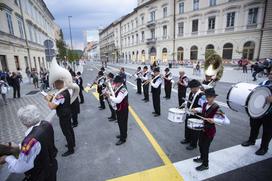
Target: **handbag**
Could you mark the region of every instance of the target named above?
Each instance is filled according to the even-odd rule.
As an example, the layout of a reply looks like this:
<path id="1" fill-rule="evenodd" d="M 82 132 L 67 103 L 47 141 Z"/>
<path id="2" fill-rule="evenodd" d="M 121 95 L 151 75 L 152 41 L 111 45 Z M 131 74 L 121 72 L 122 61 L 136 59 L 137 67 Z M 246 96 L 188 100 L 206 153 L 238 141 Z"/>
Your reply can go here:
<path id="1" fill-rule="evenodd" d="M 2 85 L 1 88 L 1 94 L 7 94 L 8 90 L 8 88 L 4 85 Z"/>

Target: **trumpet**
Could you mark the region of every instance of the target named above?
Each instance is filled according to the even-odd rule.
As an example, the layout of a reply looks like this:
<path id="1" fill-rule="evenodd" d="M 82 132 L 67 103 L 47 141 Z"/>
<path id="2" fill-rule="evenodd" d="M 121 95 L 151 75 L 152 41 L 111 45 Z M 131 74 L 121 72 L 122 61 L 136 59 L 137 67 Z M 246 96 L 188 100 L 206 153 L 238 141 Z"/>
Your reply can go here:
<path id="1" fill-rule="evenodd" d="M 147 80 L 142 84 L 143 86 L 148 84 L 157 78 L 160 77 L 162 78 L 162 75 L 157 75 L 159 76 L 155 76 L 154 78 Z"/>
<path id="2" fill-rule="evenodd" d="M 104 76 L 99 77 L 97 76 L 93 82 L 92 84 L 87 84 L 87 85 L 84 89 L 84 90 L 87 94 L 93 86 L 95 84 L 96 84 L 102 79 L 107 78 Z"/>

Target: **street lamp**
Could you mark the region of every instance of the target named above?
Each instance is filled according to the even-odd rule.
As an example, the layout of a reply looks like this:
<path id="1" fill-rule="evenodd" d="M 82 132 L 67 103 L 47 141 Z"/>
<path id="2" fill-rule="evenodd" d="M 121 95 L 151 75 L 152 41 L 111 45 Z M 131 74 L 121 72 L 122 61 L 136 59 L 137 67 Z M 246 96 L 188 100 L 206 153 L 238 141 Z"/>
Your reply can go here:
<path id="1" fill-rule="evenodd" d="M 73 50 L 72 37 L 71 26 L 70 22 L 70 18 L 72 18 L 72 16 L 68 16 L 69 27 L 70 35 L 71 49 L 72 50 Z"/>

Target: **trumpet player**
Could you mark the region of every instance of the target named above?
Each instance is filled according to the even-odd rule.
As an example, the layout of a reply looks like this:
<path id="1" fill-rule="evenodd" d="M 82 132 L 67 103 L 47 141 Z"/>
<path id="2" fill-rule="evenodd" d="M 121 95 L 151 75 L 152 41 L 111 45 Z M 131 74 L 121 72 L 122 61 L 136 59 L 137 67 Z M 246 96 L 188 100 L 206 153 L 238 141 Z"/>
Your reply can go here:
<path id="1" fill-rule="evenodd" d="M 141 67 L 138 67 L 137 69 L 137 73 L 136 71 L 135 75 L 137 78 L 136 77 L 137 85 L 137 94 L 141 94 L 142 93 L 142 89 L 141 85 L 142 87 L 142 82 L 141 78 L 142 72 Z"/>
<path id="2" fill-rule="evenodd" d="M 96 83 L 97 85 L 97 91 L 99 95 L 99 99 L 100 105 L 98 108 L 100 109 L 98 110 L 104 110 L 105 108 L 105 104 L 104 99 L 103 90 L 105 87 L 104 82 L 105 84 L 106 78 L 105 79 L 104 75 L 103 71 L 99 71 L 98 74 L 98 78 Z"/>
<path id="3" fill-rule="evenodd" d="M 143 87 L 144 99 L 142 99 L 143 101 L 148 102 L 149 102 L 149 83 L 150 85 L 149 81 L 148 83 L 149 77 L 148 67 L 146 66 L 144 66 L 143 71 L 143 73 L 141 79 Z"/>
<path id="4" fill-rule="evenodd" d="M 179 74 L 179 79 L 177 83 L 178 85 L 178 96 L 179 106 L 180 108 L 185 101 L 184 100 L 184 99 L 186 96 L 187 87 L 189 82 L 189 80 L 184 71 L 180 71 Z"/>
<path id="5" fill-rule="evenodd" d="M 154 110 L 153 115 L 154 113 L 154 117 L 156 117 L 160 116 L 161 112 L 160 107 L 160 99 L 161 89 L 162 79 L 160 74 L 160 70 L 159 67 L 155 67 L 157 68 L 154 68 L 153 73 L 154 71 L 154 78 L 150 81 L 151 83 L 151 88 L 153 104 Z"/>
<path id="6" fill-rule="evenodd" d="M 111 123 L 111 121 L 116 121 L 116 110 L 113 109 L 112 105 L 111 105 L 108 97 L 105 98 L 108 103 L 111 113 L 111 115 L 112 116 L 108 117 L 108 119 Z M 107 79 L 106 81 L 113 86 L 113 84 L 114 74 L 110 73 L 107 75 Z M 107 89 L 106 92 L 107 93 L 109 94 L 110 92 L 111 91 Z"/>
<path id="7" fill-rule="evenodd" d="M 168 99 L 172 98 L 171 97 L 172 83 L 172 73 L 171 73 L 169 68 L 166 68 L 165 70 L 164 81 L 165 97 L 163 98 Z"/>
<path id="8" fill-rule="evenodd" d="M 106 94 L 107 97 L 116 104 L 117 108 L 116 112 L 118 125 L 119 127 L 120 135 L 116 136 L 118 140 L 119 141 L 115 144 L 118 146 L 121 145 L 125 143 L 127 138 L 127 133 L 128 113 L 128 105 L 129 107 L 128 100 L 128 92 L 126 86 L 124 85 L 124 81 L 121 76 L 117 75 L 114 79 L 113 81 L 115 86 L 115 95 Z"/>

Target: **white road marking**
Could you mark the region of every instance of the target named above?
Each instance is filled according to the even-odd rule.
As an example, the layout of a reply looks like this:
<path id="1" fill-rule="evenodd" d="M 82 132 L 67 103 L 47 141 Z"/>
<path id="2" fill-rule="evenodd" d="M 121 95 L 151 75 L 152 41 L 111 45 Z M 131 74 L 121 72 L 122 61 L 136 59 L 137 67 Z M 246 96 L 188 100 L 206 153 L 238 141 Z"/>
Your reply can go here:
<path id="1" fill-rule="evenodd" d="M 203 180 L 231 171 L 236 169 L 241 168 L 246 166 L 272 157 L 272 148 L 263 156 L 259 156 L 254 153 L 259 149 L 259 146 L 261 141 L 259 138 L 256 142 L 255 146 L 243 147 L 240 145 L 235 146 L 221 150 L 213 152 L 209 154 L 209 169 L 205 171 L 200 172 L 195 170 L 195 167 L 201 165 L 193 162 L 193 158 L 178 162 L 174 163 L 174 165 L 178 171 L 183 177 L 185 181 Z M 270 142 L 270 147 L 272 146 L 272 142 Z"/>

